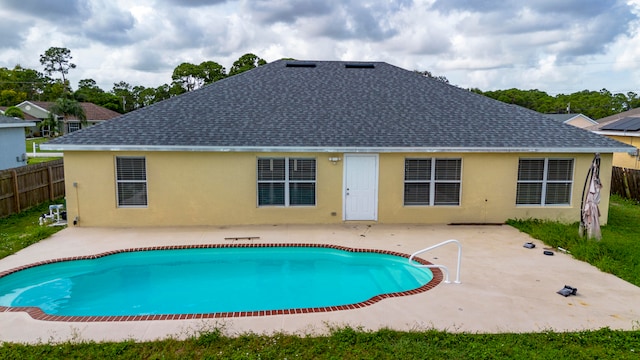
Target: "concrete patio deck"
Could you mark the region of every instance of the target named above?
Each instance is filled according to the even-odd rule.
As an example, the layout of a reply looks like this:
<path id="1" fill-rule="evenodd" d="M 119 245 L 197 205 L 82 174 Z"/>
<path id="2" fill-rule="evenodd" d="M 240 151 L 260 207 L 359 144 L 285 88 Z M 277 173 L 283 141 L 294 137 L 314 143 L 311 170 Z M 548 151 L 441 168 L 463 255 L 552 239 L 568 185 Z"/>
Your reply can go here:
<path id="1" fill-rule="evenodd" d="M 461 284 L 443 283 L 426 292 L 408 296 L 385 299 L 364 308 L 331 312 L 219 319 L 106 322 L 63 322 L 34 320 L 25 312 L 0 312 L 0 342 L 22 342 L 31 343 L 73 340 L 113 341 L 131 339 L 139 341 L 170 337 L 183 338 L 214 327 L 222 328 L 226 334 L 287 332 L 301 334 L 324 334 L 330 326 L 350 326 L 373 330 L 386 327 L 398 330 L 438 329 L 453 332 L 476 332 L 485 333 L 508 332 L 570 331 L 603 328 L 631 330 L 640 328 L 640 288 L 557 251 L 551 256 L 543 254 L 543 244 L 508 226 L 386 225 L 363 225 L 345 224 L 312 226 L 294 225 L 226 227 L 154 228 L 68 228 L 15 254 L 0 260 L 0 272 L 32 263 L 57 258 L 96 254 L 119 249 L 174 245 L 230 243 L 225 237 L 257 236 L 253 243 L 307 243 L 330 244 L 356 248 L 389 250 L 408 254 L 449 239 L 458 239 L 463 245 Z M 448 245 L 422 255 L 427 261 L 448 266 L 454 280 L 457 247 Z M 565 285 L 578 288 L 577 296 L 564 297 L 555 293 Z M 523 244 L 531 241 L 537 246 L 533 249 L 524 248 Z M 233 241 L 241 244 L 249 240 Z"/>

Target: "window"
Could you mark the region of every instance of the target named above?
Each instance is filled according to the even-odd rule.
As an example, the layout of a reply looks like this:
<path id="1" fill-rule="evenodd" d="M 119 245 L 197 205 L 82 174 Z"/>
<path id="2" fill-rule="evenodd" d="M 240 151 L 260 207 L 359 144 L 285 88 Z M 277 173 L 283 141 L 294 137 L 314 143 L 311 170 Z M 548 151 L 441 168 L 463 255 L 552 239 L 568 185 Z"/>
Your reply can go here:
<path id="1" fill-rule="evenodd" d="M 258 176 L 258 206 L 311 206 L 316 204 L 316 160 L 303 158 L 259 158 L 257 172 Z"/>
<path id="2" fill-rule="evenodd" d="M 461 177 L 461 159 L 445 159 L 427 158 L 425 159 L 405 159 L 404 203 L 404 205 L 425 205 L 429 206 L 440 205 L 460 205 Z"/>
<path id="3" fill-rule="evenodd" d="M 77 122 L 69 122 L 68 125 L 68 133 L 74 132 L 80 130 L 81 127 L 81 123 Z"/>
<path id="4" fill-rule="evenodd" d="M 119 207 L 136 207 L 147 206 L 147 191 L 146 168 L 146 162 L 144 157 L 116 157 L 116 172 L 117 194 L 117 203 Z"/>
<path id="5" fill-rule="evenodd" d="M 50 133 L 50 127 L 47 125 L 40 127 L 41 135 L 44 137 L 49 137 Z"/>
<path id="6" fill-rule="evenodd" d="M 537 159 L 519 159 L 518 178 L 516 200 L 516 205 L 569 205 L 571 199 L 573 167 L 573 159 L 558 159 L 541 158 Z"/>

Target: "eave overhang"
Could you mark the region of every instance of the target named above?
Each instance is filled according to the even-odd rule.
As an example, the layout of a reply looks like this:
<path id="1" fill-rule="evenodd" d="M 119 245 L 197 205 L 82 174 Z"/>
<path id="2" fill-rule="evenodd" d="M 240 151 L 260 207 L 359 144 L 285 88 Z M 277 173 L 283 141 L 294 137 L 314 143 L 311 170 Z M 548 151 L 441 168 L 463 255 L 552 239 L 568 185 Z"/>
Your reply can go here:
<path id="1" fill-rule="evenodd" d="M 36 123 L 32 122 L 18 122 L 14 123 L 0 123 L 0 128 L 18 128 L 31 127 L 36 125 Z"/>
<path id="2" fill-rule="evenodd" d="M 250 146 L 192 146 L 182 145 L 172 146 L 150 145 L 83 145 L 61 144 L 45 144 L 40 145 L 41 149 L 57 151 L 136 152 L 265 152 L 272 153 L 276 152 L 289 153 L 609 153 L 626 152 L 636 149 L 632 146 L 608 147 L 552 147 L 548 148 L 540 147 L 354 147 L 332 146 L 324 147 Z"/>
<path id="3" fill-rule="evenodd" d="M 603 131 L 595 130 L 591 132 L 601 135 L 610 136 L 633 137 L 640 137 L 640 132 L 636 131 Z"/>

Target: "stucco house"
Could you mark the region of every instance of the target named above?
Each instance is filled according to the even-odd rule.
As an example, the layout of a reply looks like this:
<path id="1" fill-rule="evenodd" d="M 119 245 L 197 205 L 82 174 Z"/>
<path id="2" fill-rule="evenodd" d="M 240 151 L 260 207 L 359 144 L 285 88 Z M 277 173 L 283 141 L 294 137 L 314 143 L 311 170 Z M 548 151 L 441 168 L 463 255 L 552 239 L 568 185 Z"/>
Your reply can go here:
<path id="1" fill-rule="evenodd" d="M 595 152 L 602 154 L 602 221 L 606 223 L 612 153 L 630 149 L 627 145 L 553 120 L 537 112 L 506 104 L 383 62 L 295 61 L 280 60 L 130 113 L 104 123 L 48 142 L 43 148 L 64 152 L 68 218 L 79 226 L 166 226 L 267 224 L 398 223 L 501 223 L 510 218 L 544 218 L 571 222 L 579 220 L 582 186 Z"/>
<path id="2" fill-rule="evenodd" d="M 70 116 L 58 116 L 59 120 L 63 122 L 62 130 L 64 134 L 76 131 L 82 128 L 92 126 L 102 122 L 119 116 L 120 113 L 89 102 L 81 102 L 80 104 L 85 111 L 86 119 L 86 126 L 82 124 L 81 120 Z M 37 126 L 39 122 L 45 119 L 49 116 L 50 110 L 55 102 L 31 101 L 25 101 L 15 106 L 22 110 L 25 115 L 25 119 L 30 118 L 37 122 L 31 130 L 31 136 L 48 136 L 48 129 L 41 129 Z"/>
<path id="3" fill-rule="evenodd" d="M 35 125 L 31 122 L 26 122 L 21 119 L 0 115 L 0 170 L 1 170 L 23 166 L 27 164 L 25 133 L 25 128 Z"/>
<path id="4" fill-rule="evenodd" d="M 613 165 L 620 167 L 634 169 L 640 169 L 640 108 L 636 108 L 604 118 L 598 120 L 597 125 L 586 128 L 597 134 L 603 135 L 634 147 L 626 152 L 616 153 L 613 156 Z"/>
<path id="5" fill-rule="evenodd" d="M 583 114 L 544 114 L 553 119 L 562 123 L 574 126 L 581 128 L 586 128 L 597 124 L 597 122 L 589 117 Z"/>

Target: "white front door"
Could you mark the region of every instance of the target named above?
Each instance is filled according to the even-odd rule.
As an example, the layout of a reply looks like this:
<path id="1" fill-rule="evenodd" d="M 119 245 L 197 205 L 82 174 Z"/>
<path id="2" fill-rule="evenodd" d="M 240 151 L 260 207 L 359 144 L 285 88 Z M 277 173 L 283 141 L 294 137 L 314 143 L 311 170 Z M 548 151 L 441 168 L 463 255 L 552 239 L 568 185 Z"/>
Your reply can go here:
<path id="1" fill-rule="evenodd" d="M 344 220 L 377 220 L 378 184 L 378 154 L 345 154 L 344 161 L 344 202 Z"/>

